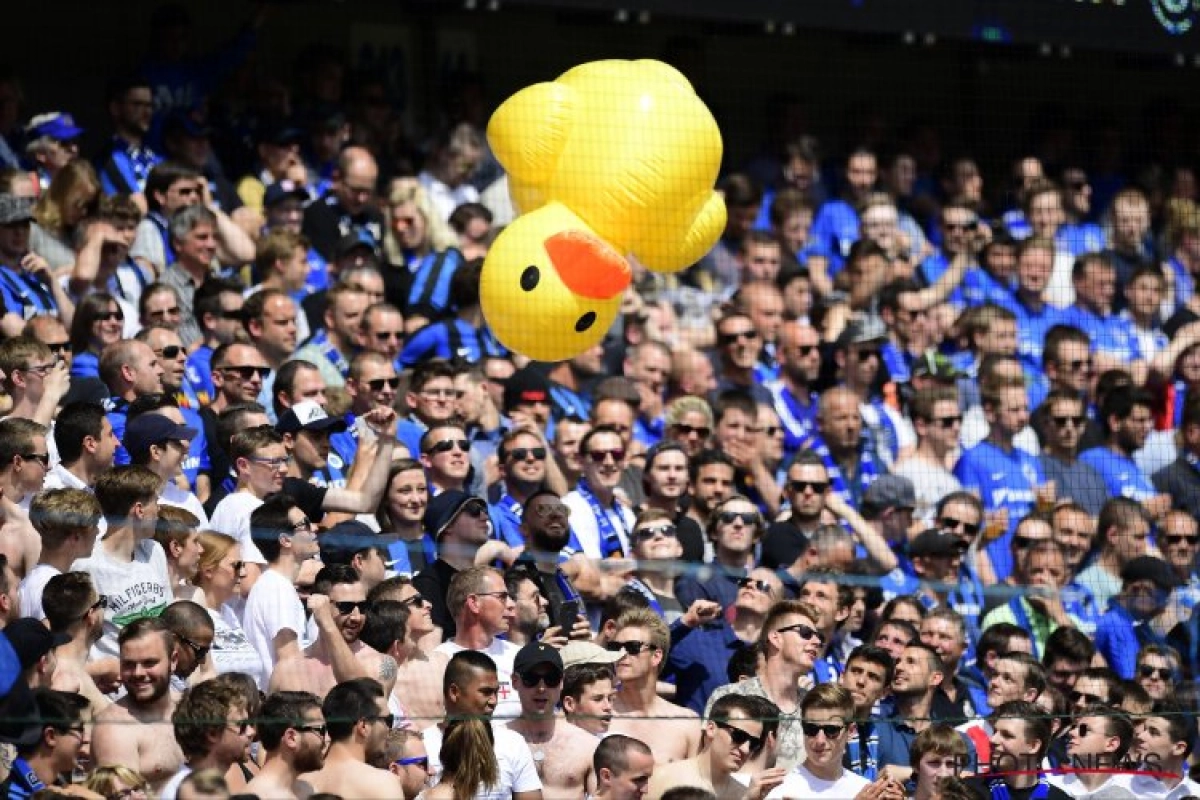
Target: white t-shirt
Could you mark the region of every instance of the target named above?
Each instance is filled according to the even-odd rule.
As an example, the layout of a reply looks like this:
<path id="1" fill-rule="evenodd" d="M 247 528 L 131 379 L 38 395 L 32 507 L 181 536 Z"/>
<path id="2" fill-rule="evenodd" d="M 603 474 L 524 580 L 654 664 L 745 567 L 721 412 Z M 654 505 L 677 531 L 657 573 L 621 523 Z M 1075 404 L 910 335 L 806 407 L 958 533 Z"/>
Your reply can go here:
<path id="1" fill-rule="evenodd" d="M 1112 775 L 1095 790 L 1089 790 L 1075 774 L 1051 775 L 1047 777 L 1047 783 L 1058 788 L 1072 797 L 1082 800 L 1135 800 L 1138 796 L 1131 787 L 1131 776 L 1125 775 Z"/>
<path id="2" fill-rule="evenodd" d="M 269 673 L 263 674 L 263 663 L 257 652 L 250 642 L 235 611 L 227 604 L 223 604 L 219 611 L 207 609 L 214 626 L 214 637 L 210 654 L 213 666 L 217 673 L 242 672 L 252 675 L 260 685 L 265 685 L 270 677 Z"/>
<path id="3" fill-rule="evenodd" d="M 589 558 L 600 560 L 604 557 L 601 542 L 599 526 L 590 504 L 575 490 L 564 496 L 563 501 L 570 509 L 570 528 L 575 534 L 582 550 Z M 602 512 L 607 516 L 621 542 L 623 551 L 628 557 L 632 552 L 629 535 L 633 529 L 636 519 L 632 510 L 626 504 L 618 503 L 617 510 L 608 507 L 602 508 Z"/>
<path id="4" fill-rule="evenodd" d="M 171 777 L 163 787 L 159 795 L 160 800 L 176 800 L 181 783 L 191 774 L 192 768 L 185 764 Z"/>
<path id="5" fill-rule="evenodd" d="M 816 777 L 802 765 L 797 765 L 785 778 L 783 782 L 767 795 L 767 800 L 775 800 L 785 798 L 827 798 L 831 800 L 853 800 L 863 788 L 871 784 L 869 780 L 848 770 L 843 769 L 840 777 L 835 781 L 829 781 Z"/>
<path id="6" fill-rule="evenodd" d="M 64 467 L 61 462 L 48 469 L 43 482 L 43 490 L 66 488 L 81 489 L 92 492 L 92 488 Z"/>
<path id="7" fill-rule="evenodd" d="M 172 482 L 165 482 L 159 498 L 159 504 L 183 508 L 196 516 L 199 522 L 198 529 L 202 530 L 209 528 L 209 521 L 202 505 L 194 493 L 182 489 Z"/>
<path id="8" fill-rule="evenodd" d="M 237 491 L 228 495 L 217 504 L 209 524 L 212 530 L 228 535 L 237 540 L 240 546 L 242 559 L 248 563 L 267 564 L 267 560 L 253 541 L 250 529 L 250 514 L 262 504 L 262 500 L 245 491 Z"/>
<path id="9" fill-rule="evenodd" d="M 493 723 L 494 744 L 499 768 L 499 780 L 497 785 L 479 788 L 473 800 L 511 800 L 513 793 L 539 791 L 543 788 L 531 752 L 526 742 L 519 734 Z M 440 752 L 442 744 L 442 729 L 435 725 L 420 732 L 429 760 L 430 775 L 435 780 L 440 778 L 442 771 Z"/>
<path id="10" fill-rule="evenodd" d="M 21 581 L 19 587 L 19 598 L 21 617 L 32 617 L 39 620 L 45 620 L 42 597 L 45 586 L 51 578 L 62 573 L 57 568 L 47 564 L 38 563 Z"/>
<path id="11" fill-rule="evenodd" d="M 307 646 L 305 611 L 298 594 L 292 582 L 275 570 L 267 569 L 254 584 L 247 598 L 242 618 L 242 628 L 250 644 L 257 653 L 261 663 L 261 671 L 256 675 L 261 689 L 267 690 L 269 677 L 275 667 L 274 638 L 282 630 L 292 630 L 297 635 L 301 649 Z"/>
<path id="12" fill-rule="evenodd" d="M 98 540 L 91 556 L 74 562 L 70 570 L 90 573 L 97 593 L 107 596 L 108 602 L 104 616 L 104 634 L 92 649 L 96 654 L 115 657 L 119 655 L 117 637 L 121 629 L 134 620 L 144 617 L 158 616 L 173 599 L 166 557 L 160 545 L 152 539 L 143 540 L 135 546 L 132 561 L 117 560 L 110 556 L 103 546 L 102 540 Z"/>
<path id="13" fill-rule="evenodd" d="M 515 656 L 520 647 L 506 640 L 495 637 L 489 647 L 478 651 L 488 655 L 496 662 L 499 685 L 498 701 L 493 716 L 497 720 L 508 720 L 521 716 L 520 702 L 512 683 L 512 678 Z M 450 639 L 436 646 L 435 651 L 451 656 L 466 649 Z"/>

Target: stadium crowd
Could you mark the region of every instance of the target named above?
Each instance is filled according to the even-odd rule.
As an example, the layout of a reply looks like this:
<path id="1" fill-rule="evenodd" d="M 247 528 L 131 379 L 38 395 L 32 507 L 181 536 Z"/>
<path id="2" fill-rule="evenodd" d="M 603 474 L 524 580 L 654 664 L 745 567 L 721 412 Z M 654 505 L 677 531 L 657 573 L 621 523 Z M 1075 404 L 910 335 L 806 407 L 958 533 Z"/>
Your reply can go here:
<path id="1" fill-rule="evenodd" d="M 187 13 L 166 5 L 153 18 L 152 52 L 143 69 L 110 82 L 104 148 L 81 155 L 82 130 L 68 112 L 35 113 L 55 98 L 23 98 L 17 75 L 0 72 L 0 737 L 7 755 L 0 798 L 140 798 L 633 800 L 642 799 L 1048 800 L 1192 797 L 1200 594 L 1200 208 L 1190 167 L 1104 171 L 1093 186 L 1082 158 L 1014 158 L 1012 184 L 994 191 L 970 157 L 929 164 L 924 150 L 891 142 L 852 148 L 832 162 L 803 134 L 720 178 L 729 224 L 712 253 L 678 276 L 638 272 L 606 341 L 561 364 L 530 363 L 492 336 L 479 304 L 480 271 L 491 240 L 515 213 L 482 131 L 488 114 L 477 84 L 466 80 L 442 131 L 421 142 L 402 129 L 377 75 L 349 75 L 333 51 L 308 52 L 294 102 L 284 83 L 264 79 L 236 105 L 225 86 L 257 44 L 262 12 L 222 51 L 186 57 Z"/>

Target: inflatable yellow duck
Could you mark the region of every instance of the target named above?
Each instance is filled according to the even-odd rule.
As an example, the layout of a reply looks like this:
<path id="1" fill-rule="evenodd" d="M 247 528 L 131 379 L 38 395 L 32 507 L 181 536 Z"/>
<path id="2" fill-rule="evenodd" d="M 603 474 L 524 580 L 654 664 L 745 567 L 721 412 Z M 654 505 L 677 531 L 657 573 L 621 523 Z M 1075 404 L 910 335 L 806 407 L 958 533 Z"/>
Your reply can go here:
<path id="1" fill-rule="evenodd" d="M 505 101 L 490 118 L 487 134 L 493 151 L 508 173 L 510 194 L 521 215 L 497 237 L 486 258 L 480 285 L 483 310 L 490 327 L 505 346 L 538 361 L 556 361 L 570 358 L 599 342 L 610 328 L 632 276 L 628 255 L 655 272 L 678 271 L 698 261 L 716 242 L 725 227 L 725 203 L 713 189 L 721 161 L 722 140 L 714 118 L 682 74 L 662 62 L 609 60 L 580 65 L 551 82 L 526 87 Z"/>

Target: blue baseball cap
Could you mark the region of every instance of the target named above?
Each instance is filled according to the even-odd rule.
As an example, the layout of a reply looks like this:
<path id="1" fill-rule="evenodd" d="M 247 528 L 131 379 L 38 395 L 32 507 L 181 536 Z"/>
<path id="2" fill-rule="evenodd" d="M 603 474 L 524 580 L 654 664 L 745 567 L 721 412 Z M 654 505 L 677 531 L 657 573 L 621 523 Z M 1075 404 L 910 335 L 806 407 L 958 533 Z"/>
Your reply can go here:
<path id="1" fill-rule="evenodd" d="M 67 141 L 75 139 L 82 135 L 86 130 L 76 125 L 72 115 L 64 112 L 50 112 L 33 117 L 26 128 L 27 137 L 32 140 L 43 137 L 48 137 L 60 141 Z"/>

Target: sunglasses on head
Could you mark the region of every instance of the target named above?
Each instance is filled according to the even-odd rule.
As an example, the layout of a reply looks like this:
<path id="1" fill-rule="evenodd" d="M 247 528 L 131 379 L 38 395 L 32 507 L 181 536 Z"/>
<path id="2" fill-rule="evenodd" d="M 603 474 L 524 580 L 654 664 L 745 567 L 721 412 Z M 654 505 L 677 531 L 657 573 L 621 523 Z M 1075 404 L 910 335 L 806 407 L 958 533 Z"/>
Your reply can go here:
<path id="1" fill-rule="evenodd" d="M 802 722 L 801 725 L 803 732 L 806 737 L 814 738 L 820 734 L 823 733 L 827 739 L 831 740 L 840 736 L 845 729 L 845 725 L 831 724 L 822 724 L 807 722 Z"/>
<path id="2" fill-rule="evenodd" d="M 515 448 L 507 453 L 507 460 L 514 461 L 526 461 L 531 455 L 535 461 L 545 460 L 547 453 L 546 447 L 535 447 L 533 448 Z"/>
<path id="3" fill-rule="evenodd" d="M 367 385 L 371 391 L 376 392 L 382 391 L 385 386 L 393 390 L 399 389 L 400 381 L 400 377 L 394 377 L 390 378 L 379 378 L 366 381 Z"/>
<path id="4" fill-rule="evenodd" d="M 430 446 L 428 452 L 429 455 L 438 455 L 450 452 L 457 447 L 460 451 L 465 453 L 469 452 L 470 444 L 467 439 L 446 439 L 435 443 Z"/>
<path id="5" fill-rule="evenodd" d="M 610 652 L 619 652 L 623 651 L 629 655 L 636 656 L 640 654 L 645 650 L 653 650 L 657 649 L 653 644 L 634 640 L 626 641 L 611 641 L 606 644 L 606 649 Z"/>
<path id="6" fill-rule="evenodd" d="M 722 511 L 717 517 L 719 524 L 732 524 L 735 520 L 740 520 L 747 526 L 756 526 L 761 522 L 761 517 L 759 513 L 755 511 L 748 512 Z"/>
<path id="7" fill-rule="evenodd" d="M 635 531 L 635 537 L 640 541 L 649 541 L 661 536 L 667 538 L 675 538 L 677 534 L 676 526 L 670 524 L 658 525 L 660 526 L 642 528 Z"/>
<path id="8" fill-rule="evenodd" d="M 365 601 L 338 601 L 333 603 L 339 614 L 344 615 L 348 615 L 357 610 L 364 615 L 368 612 L 369 602 Z"/>
<path id="9" fill-rule="evenodd" d="M 712 722 L 716 727 L 728 733 L 734 746 L 738 748 L 749 744 L 749 748 L 752 753 L 760 751 L 763 745 L 763 738 L 760 736 L 756 736 L 733 726 L 723 721 L 713 719 Z"/>
<path id="10" fill-rule="evenodd" d="M 533 688 L 543 683 L 547 688 L 554 688 L 560 685 L 563 677 L 562 673 L 556 671 L 546 672 L 542 672 L 527 671 L 518 674 L 522 683 L 529 688 Z"/>

